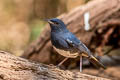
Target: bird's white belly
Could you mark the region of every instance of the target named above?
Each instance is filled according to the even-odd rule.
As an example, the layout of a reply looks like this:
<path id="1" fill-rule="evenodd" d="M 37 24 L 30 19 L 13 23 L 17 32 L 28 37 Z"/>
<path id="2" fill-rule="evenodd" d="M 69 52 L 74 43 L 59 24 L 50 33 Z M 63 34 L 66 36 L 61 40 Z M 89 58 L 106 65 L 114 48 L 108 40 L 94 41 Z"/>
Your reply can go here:
<path id="1" fill-rule="evenodd" d="M 80 53 L 72 53 L 69 51 L 67 51 L 55 48 L 56 47 L 53 47 L 59 54 L 65 57 L 71 58 L 75 58 L 80 55 L 78 54 Z"/>

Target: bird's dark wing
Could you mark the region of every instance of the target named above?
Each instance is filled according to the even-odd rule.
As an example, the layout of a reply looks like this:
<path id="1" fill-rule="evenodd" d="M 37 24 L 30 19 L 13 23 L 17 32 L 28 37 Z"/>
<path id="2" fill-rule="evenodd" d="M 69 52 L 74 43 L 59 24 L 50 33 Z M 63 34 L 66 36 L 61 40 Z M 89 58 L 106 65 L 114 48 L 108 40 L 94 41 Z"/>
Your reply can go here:
<path id="1" fill-rule="evenodd" d="M 65 40 L 70 46 L 75 48 L 78 49 L 79 52 L 82 53 L 80 52 L 87 53 L 88 56 L 92 55 L 87 47 L 79 40 L 78 40 L 76 36 L 71 33 L 67 33 L 69 34 L 66 36 L 69 36 L 65 38 Z"/>
<path id="2" fill-rule="evenodd" d="M 80 53 L 85 53 L 82 55 L 84 55 L 88 58 L 90 62 L 92 62 L 95 66 L 104 68 L 105 69 L 106 68 L 102 63 L 97 60 L 86 46 L 79 40 L 73 35 L 70 35 L 72 36 L 65 39 L 68 44 L 73 47 L 79 50 Z"/>

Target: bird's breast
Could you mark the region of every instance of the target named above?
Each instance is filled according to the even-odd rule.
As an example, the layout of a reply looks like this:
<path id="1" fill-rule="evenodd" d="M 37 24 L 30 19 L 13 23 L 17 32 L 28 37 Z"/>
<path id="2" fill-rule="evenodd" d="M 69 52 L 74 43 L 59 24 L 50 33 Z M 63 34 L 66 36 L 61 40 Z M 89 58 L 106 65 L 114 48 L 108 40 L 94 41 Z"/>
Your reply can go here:
<path id="1" fill-rule="evenodd" d="M 71 58 L 75 58 L 80 55 L 78 54 L 80 53 L 76 52 L 67 51 L 60 49 L 59 49 L 53 46 L 54 49 L 61 55 L 65 57 Z"/>

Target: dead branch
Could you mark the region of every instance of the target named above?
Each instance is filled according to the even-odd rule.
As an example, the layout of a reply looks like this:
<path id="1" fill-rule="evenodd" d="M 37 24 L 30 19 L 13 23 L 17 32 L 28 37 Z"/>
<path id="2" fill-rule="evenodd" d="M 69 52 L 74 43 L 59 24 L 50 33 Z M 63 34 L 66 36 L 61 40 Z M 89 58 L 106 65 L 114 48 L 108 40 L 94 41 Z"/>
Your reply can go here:
<path id="1" fill-rule="evenodd" d="M 1 63 L 0 68 L 0 80 L 110 80 L 108 79 L 107 79 L 99 77 L 89 75 L 78 72 L 73 72 L 66 70 L 67 71 L 61 70 L 58 68 L 52 65 L 47 65 L 39 63 L 31 62 L 25 59 L 18 57 L 15 56 L 6 52 L 2 51 L 0 51 L 0 65 Z"/>

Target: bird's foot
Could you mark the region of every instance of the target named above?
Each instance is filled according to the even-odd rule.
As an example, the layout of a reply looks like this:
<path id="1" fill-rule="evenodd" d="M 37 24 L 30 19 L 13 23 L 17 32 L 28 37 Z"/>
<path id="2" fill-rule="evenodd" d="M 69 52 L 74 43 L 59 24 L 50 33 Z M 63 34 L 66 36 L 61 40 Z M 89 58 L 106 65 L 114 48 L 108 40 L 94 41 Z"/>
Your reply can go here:
<path id="1" fill-rule="evenodd" d="M 55 66 L 58 68 L 60 68 L 60 66 L 58 65 Z"/>

